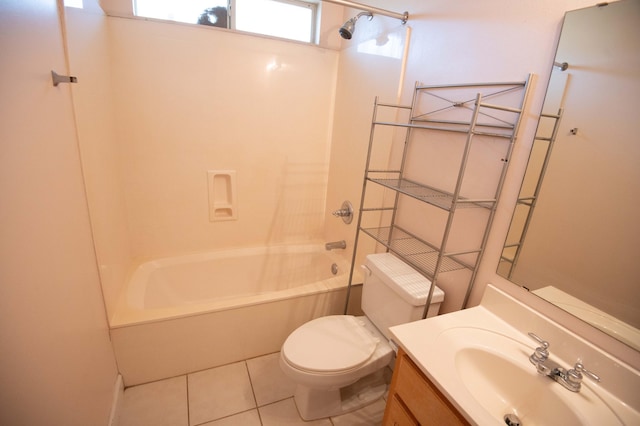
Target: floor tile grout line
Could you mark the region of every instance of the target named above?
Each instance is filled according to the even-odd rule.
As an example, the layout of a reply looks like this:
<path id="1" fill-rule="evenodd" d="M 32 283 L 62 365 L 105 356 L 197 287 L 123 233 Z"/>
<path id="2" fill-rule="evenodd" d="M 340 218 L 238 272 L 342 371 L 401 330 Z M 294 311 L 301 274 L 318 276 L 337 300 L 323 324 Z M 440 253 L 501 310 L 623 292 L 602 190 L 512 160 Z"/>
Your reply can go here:
<path id="1" fill-rule="evenodd" d="M 253 381 L 247 360 L 244 360 L 244 363 L 247 374 L 251 388 L 252 394 L 254 399 L 255 407 L 256 410 L 258 414 L 259 422 L 260 420 L 260 425 L 263 425 L 262 418 L 259 408 L 255 390 L 254 387 Z"/>
<path id="2" fill-rule="evenodd" d="M 257 407 L 255 408 L 250 408 L 250 409 L 231 414 L 215 419 L 211 420 L 207 420 L 201 423 L 199 423 L 192 426 L 199 426 L 204 425 L 208 423 L 215 422 L 217 422 L 221 420 L 226 419 L 245 413 L 255 410 L 258 411 Z"/>
<path id="3" fill-rule="evenodd" d="M 276 400 L 259 406 L 256 408 L 262 408 L 282 402 L 290 399 L 294 399 L 294 404 L 295 402 L 294 396 L 289 396 L 278 400 Z"/>
<path id="4" fill-rule="evenodd" d="M 217 365 L 212 367 L 203 368 L 198 370 L 190 371 L 183 374 L 178 374 L 164 378 L 157 379 L 139 383 L 132 385 L 124 386 L 125 390 L 135 387 L 160 382 L 171 379 L 198 373 L 206 371 L 214 368 L 223 367 L 237 363 L 242 362 L 247 362 L 247 361 L 279 353 L 279 351 L 275 351 L 277 352 L 272 352 L 262 355 L 255 356 L 244 360 L 232 361 L 221 365 Z"/>
<path id="5" fill-rule="evenodd" d="M 190 419 L 190 411 L 189 392 L 189 375 L 185 373 L 186 387 L 187 407 L 187 426 L 191 426 Z"/>
<path id="6" fill-rule="evenodd" d="M 157 379 L 139 383 L 133 385 L 125 386 L 125 390 L 129 388 L 160 382 L 171 379 L 207 371 L 216 368 L 223 367 L 242 362 L 246 362 L 250 360 L 256 359 L 270 355 L 280 352 L 276 351 L 262 355 L 255 356 L 247 359 L 229 362 L 224 364 L 218 365 L 211 367 L 202 368 L 197 370 L 187 372 L 182 374 L 178 374 L 164 378 Z"/>

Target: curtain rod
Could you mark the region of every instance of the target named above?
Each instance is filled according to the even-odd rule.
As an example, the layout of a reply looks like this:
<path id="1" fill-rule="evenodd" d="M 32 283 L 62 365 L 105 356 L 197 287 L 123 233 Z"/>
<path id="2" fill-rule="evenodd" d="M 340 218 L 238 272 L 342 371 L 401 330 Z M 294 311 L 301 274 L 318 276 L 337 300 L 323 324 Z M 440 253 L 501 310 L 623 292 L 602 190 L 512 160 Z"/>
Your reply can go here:
<path id="1" fill-rule="evenodd" d="M 353 8 L 369 12 L 376 14 L 383 15 L 401 20 L 404 25 L 409 18 L 408 12 L 398 13 L 374 7 L 357 3 L 351 1 L 343 0 L 321 0 L 324 2 L 332 3 L 347 7 Z"/>

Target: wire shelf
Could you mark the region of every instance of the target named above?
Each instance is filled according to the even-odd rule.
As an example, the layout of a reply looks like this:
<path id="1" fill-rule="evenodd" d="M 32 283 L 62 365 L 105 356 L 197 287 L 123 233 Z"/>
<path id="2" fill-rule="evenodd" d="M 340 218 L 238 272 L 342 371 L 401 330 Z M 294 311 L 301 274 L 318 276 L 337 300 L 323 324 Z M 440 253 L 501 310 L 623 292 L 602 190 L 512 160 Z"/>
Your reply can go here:
<path id="1" fill-rule="evenodd" d="M 452 194 L 406 179 L 390 178 L 374 178 L 368 177 L 367 179 L 378 184 L 412 197 L 432 205 L 448 211 L 452 210 L 454 198 Z M 490 209 L 495 205 L 495 200 L 491 199 L 481 200 L 476 200 L 459 197 L 456 204 L 456 208 L 483 208 Z"/>
<path id="2" fill-rule="evenodd" d="M 428 278 L 432 279 L 435 273 L 438 259 L 440 255 L 439 251 L 434 247 L 406 231 L 396 226 L 390 227 L 366 228 L 361 228 L 361 230 L 399 256 L 406 260 L 413 266 L 425 274 Z M 466 266 L 448 257 L 443 257 L 441 263 L 440 272 L 449 272 L 466 268 Z"/>

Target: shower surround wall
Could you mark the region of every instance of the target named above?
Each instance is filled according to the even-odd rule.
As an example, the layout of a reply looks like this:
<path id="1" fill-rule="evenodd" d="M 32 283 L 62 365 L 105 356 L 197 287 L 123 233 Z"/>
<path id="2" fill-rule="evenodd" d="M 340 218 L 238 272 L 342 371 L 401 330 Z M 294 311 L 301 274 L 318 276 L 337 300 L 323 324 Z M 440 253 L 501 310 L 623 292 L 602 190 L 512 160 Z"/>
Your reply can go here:
<path id="1" fill-rule="evenodd" d="M 232 247 L 306 241 L 321 238 L 329 147 L 329 133 L 338 54 L 320 48 L 254 37 L 206 28 L 128 19 L 110 19 L 111 46 L 117 126 L 133 256 L 155 256 Z M 238 221 L 209 223 L 207 171 L 213 169 L 236 170 Z"/>
<path id="2" fill-rule="evenodd" d="M 86 107 L 85 117 L 79 112 L 79 130 L 88 184 L 88 191 L 107 308 L 111 316 L 130 261 L 199 251 L 317 241 L 322 238 L 338 52 L 313 46 L 190 25 L 99 16 L 86 11 L 67 10 L 72 43 L 77 49 L 71 60 L 80 79 L 87 70 L 86 84 L 75 93 L 80 112 Z M 237 220 L 210 222 L 206 172 L 217 169 L 234 170 L 237 177 Z M 92 40 L 87 39 L 88 23 L 99 20 L 103 25 Z M 112 113 L 110 137 L 105 137 L 100 126 L 87 124 L 100 119 L 106 128 Z M 105 108 L 102 118 L 94 118 L 94 108 Z M 92 96 L 113 107 L 96 106 Z M 104 68 L 91 70 L 96 59 Z M 106 204 L 105 193 L 113 198 Z"/>

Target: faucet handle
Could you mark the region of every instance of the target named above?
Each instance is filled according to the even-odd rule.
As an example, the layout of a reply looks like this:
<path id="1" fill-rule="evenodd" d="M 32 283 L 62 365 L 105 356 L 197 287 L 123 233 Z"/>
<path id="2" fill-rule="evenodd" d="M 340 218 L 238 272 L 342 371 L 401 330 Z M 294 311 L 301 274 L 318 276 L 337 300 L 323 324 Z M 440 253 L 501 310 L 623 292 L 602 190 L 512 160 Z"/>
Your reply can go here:
<path id="1" fill-rule="evenodd" d="M 586 369 L 579 359 L 574 366 L 575 367 L 566 373 L 572 377 L 578 377 L 580 380 L 584 374 L 591 379 L 597 382 L 601 380 L 599 376 L 592 372 Z"/>
<path id="2" fill-rule="evenodd" d="M 593 380 L 599 382 L 601 378 L 594 373 L 586 369 L 583 365 L 579 359 L 574 366 L 574 368 L 566 371 L 565 378 L 567 385 L 565 385 L 566 388 L 575 392 L 579 392 L 581 388 L 582 378 L 583 380 L 583 374 L 587 376 Z"/>
<path id="3" fill-rule="evenodd" d="M 535 349 L 534 353 L 529 357 L 530 361 L 534 364 L 538 364 L 543 363 L 549 358 L 549 353 L 548 349 L 550 345 L 549 343 L 538 336 L 532 332 L 529 332 L 528 335 L 535 340 L 541 345 Z"/>
<path id="4" fill-rule="evenodd" d="M 538 336 L 534 333 L 533 332 L 529 332 L 528 335 L 539 343 L 540 343 L 543 348 L 546 349 L 550 346 L 549 342 L 546 341 Z"/>
<path id="5" fill-rule="evenodd" d="M 333 211 L 332 214 L 336 217 L 340 217 L 346 225 L 352 222 L 354 210 L 352 204 L 348 201 L 344 201 L 340 209 Z"/>

